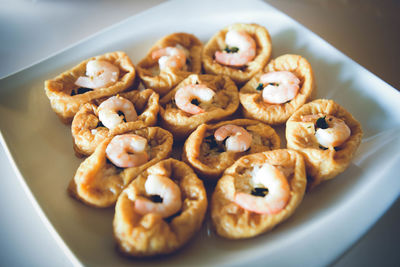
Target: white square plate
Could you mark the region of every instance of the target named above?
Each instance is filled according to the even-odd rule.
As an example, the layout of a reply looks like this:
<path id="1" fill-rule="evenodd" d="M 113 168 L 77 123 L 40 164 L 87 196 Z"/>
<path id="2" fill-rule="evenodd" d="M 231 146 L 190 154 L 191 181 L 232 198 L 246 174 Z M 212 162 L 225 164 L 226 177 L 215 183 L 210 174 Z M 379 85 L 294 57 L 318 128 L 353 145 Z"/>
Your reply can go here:
<path id="1" fill-rule="evenodd" d="M 260 1 L 223 0 L 219 1 L 178 1 L 168 2 L 117 24 L 58 54 L 0 81 L 0 127 L 3 138 L 2 142 L 18 175 L 48 228 L 73 263 L 93 266 L 168 265 L 182 265 L 214 266 L 250 264 L 257 265 L 297 265 L 312 266 L 329 264 L 357 240 L 384 212 L 399 195 L 400 187 L 396 166 L 400 163 L 400 98 L 399 92 L 351 60 L 320 38 L 284 14 Z M 125 50 L 135 64 L 141 59 L 156 40 L 168 34 L 181 31 L 192 33 L 205 42 L 219 29 L 236 22 L 257 23 L 266 27 L 271 34 L 273 45 L 273 58 L 286 53 L 300 54 L 309 60 L 314 70 L 318 91 L 318 98 L 330 98 L 342 105 L 361 122 L 364 133 L 364 139 L 353 162 L 346 171 L 331 181 L 323 184 L 306 196 L 302 204 L 291 218 L 271 232 L 249 240 L 231 241 L 219 238 L 210 230 L 210 221 L 206 221 L 202 230 L 179 252 L 167 257 L 149 260 L 126 259 L 117 253 L 112 235 L 113 209 L 95 209 L 85 206 L 67 195 L 66 189 L 81 160 L 75 157 L 72 146 L 70 128 L 60 122 L 51 108 L 43 89 L 44 80 L 52 78 L 87 58 L 107 52 Z"/>

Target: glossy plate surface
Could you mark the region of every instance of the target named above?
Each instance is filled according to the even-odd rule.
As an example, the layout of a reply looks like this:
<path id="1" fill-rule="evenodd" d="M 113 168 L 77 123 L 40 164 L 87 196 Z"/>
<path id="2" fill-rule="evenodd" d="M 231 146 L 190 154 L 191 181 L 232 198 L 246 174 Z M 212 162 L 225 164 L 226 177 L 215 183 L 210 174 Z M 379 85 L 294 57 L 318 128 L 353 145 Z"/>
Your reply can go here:
<path id="1" fill-rule="evenodd" d="M 3 138 L 2 142 L 27 193 L 35 204 L 45 224 L 73 263 L 93 266 L 170 265 L 225 266 L 249 264 L 258 265 L 297 265 L 312 266 L 329 264 L 358 239 L 383 213 L 398 196 L 400 191 L 397 166 L 400 162 L 400 94 L 390 86 L 363 68 L 317 36 L 284 14 L 260 1 L 225 1 L 177 1 L 169 2 L 130 18 L 101 32 L 58 54 L 0 81 L 0 127 Z M 364 138 L 353 162 L 347 170 L 335 179 L 320 186 L 306 196 L 302 204 L 290 219 L 271 232 L 250 240 L 230 241 L 216 237 L 207 219 L 201 232 L 195 236 L 191 242 L 176 254 L 165 258 L 148 260 L 134 260 L 122 257 L 116 252 L 112 232 L 113 209 L 100 210 L 87 207 L 69 197 L 66 189 L 81 160 L 75 157 L 72 145 L 70 127 L 62 124 L 51 109 L 43 88 L 43 82 L 74 66 L 84 59 L 107 52 L 119 50 L 126 51 L 134 63 L 142 59 L 156 40 L 168 34 L 181 31 L 192 33 L 205 42 L 219 29 L 236 22 L 257 23 L 266 27 L 270 32 L 273 44 L 273 58 L 286 53 L 300 54 L 309 60 L 314 70 L 318 90 L 317 97 L 333 99 L 348 110 L 361 123 L 364 133 Z"/>

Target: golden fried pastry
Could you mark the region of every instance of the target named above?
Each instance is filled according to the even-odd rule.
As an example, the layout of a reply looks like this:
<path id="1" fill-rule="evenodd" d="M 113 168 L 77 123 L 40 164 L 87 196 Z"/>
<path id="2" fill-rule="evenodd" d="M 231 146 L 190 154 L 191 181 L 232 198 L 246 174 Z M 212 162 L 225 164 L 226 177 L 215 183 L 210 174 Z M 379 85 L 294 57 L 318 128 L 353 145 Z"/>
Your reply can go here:
<path id="1" fill-rule="evenodd" d="M 109 137 L 99 144 L 94 153 L 84 160 L 78 168 L 76 173 L 70 184 L 68 189 L 71 195 L 91 206 L 98 207 L 107 207 L 114 204 L 122 190 L 139 174 L 150 166 L 170 156 L 172 148 L 173 138 L 171 134 L 167 131 L 158 127 L 147 127 L 145 128 L 137 129 L 121 135 L 117 135 L 113 137 Z"/>
<path id="2" fill-rule="evenodd" d="M 185 33 L 175 33 L 164 37 L 157 42 L 150 50 L 146 57 L 137 64 L 137 71 L 140 78 L 146 87 L 151 88 L 161 95 L 165 95 L 169 91 L 176 85 L 192 73 L 201 73 L 201 53 L 203 48 L 203 44 L 198 38 L 191 34 Z"/>
<path id="3" fill-rule="evenodd" d="M 128 256 L 145 257 L 171 253 L 184 245 L 201 228 L 207 207 L 207 198 L 205 189 L 202 182 L 188 165 L 175 159 L 167 159 L 150 167 L 129 184 L 119 197 L 115 209 L 115 215 L 113 223 L 114 235 L 120 251 Z"/>
<path id="4" fill-rule="evenodd" d="M 202 123 L 220 120 L 232 114 L 237 110 L 239 103 L 238 91 L 236 86 L 230 78 L 226 76 L 202 75 L 192 74 L 178 85 L 160 100 L 160 120 L 163 127 L 173 133 L 174 137 L 179 139 L 187 136 Z"/>
<path id="5" fill-rule="evenodd" d="M 259 120 L 272 125 L 285 123 L 290 116 L 299 108 L 304 104 L 309 101 L 314 93 L 314 89 L 315 85 L 313 72 L 310 64 L 306 59 L 298 55 L 285 54 L 271 61 L 262 71 L 258 73 L 240 89 L 240 102 L 243 108 L 243 112 L 246 117 Z"/>
<path id="6" fill-rule="evenodd" d="M 202 124 L 189 136 L 184 145 L 182 159 L 192 167 L 201 178 L 213 180 L 220 178 L 224 170 L 233 164 L 236 160 L 245 155 L 276 149 L 280 148 L 280 139 L 274 129 L 267 125 L 258 121 L 246 119 L 238 119 L 230 121 L 223 121 L 216 124 Z"/>
<path id="7" fill-rule="evenodd" d="M 302 153 L 305 159 L 306 165 L 308 184 L 308 191 L 323 181 L 333 178 L 347 168 L 351 161 L 361 141 L 363 134 L 360 123 L 346 110 L 332 100 L 318 99 L 306 104 L 294 113 L 289 119 L 286 124 L 286 131 L 287 147 L 293 149 L 297 150 Z"/>
<path id="8" fill-rule="evenodd" d="M 135 79 L 135 69 L 129 57 L 123 52 L 118 51 L 97 56 L 86 60 L 69 70 L 59 75 L 53 79 L 45 81 L 45 90 L 51 104 L 52 108 L 63 122 L 67 124 L 71 122 L 74 116 L 82 105 L 93 100 L 109 96 L 131 89 Z"/>
<path id="9" fill-rule="evenodd" d="M 304 160 L 301 154 L 293 150 L 283 149 L 275 150 L 248 155 L 241 158 L 225 171 L 222 177 L 218 182 L 212 197 L 211 204 L 211 213 L 212 221 L 218 235 L 231 239 L 237 239 L 253 237 L 268 231 L 291 216 L 301 202 L 306 188 L 306 177 Z"/>
<path id="10" fill-rule="evenodd" d="M 232 80 L 238 84 L 243 84 L 249 80 L 267 64 L 271 54 L 271 39 L 267 29 L 262 26 L 255 24 L 248 24 L 238 23 L 226 27 L 214 35 L 204 47 L 202 58 L 203 67 L 207 73 L 221 75 L 228 75 Z"/>
<path id="11" fill-rule="evenodd" d="M 102 98 L 83 105 L 74 117 L 71 127 L 75 150 L 77 155 L 89 155 L 93 153 L 96 148 L 104 139 L 112 136 L 148 126 L 153 126 L 156 124 L 159 107 L 159 95 L 150 89 L 140 91 L 136 90 L 119 94 L 119 95 L 108 98 Z"/>

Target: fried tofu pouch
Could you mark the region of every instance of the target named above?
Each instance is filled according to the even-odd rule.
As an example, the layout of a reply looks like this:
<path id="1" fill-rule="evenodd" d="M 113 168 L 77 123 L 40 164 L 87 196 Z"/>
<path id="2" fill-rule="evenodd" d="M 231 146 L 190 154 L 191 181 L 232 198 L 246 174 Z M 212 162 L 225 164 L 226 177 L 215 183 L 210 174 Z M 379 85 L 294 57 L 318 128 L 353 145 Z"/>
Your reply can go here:
<path id="1" fill-rule="evenodd" d="M 218 75 L 228 75 L 236 84 L 243 84 L 249 80 L 266 65 L 271 55 L 272 45 L 270 36 L 268 31 L 265 27 L 255 24 L 236 23 L 228 26 L 218 32 L 208 41 L 203 50 L 202 61 L 203 67 L 206 73 Z M 226 48 L 225 37 L 229 30 L 243 31 L 250 35 L 254 40 L 256 44 L 256 51 L 255 58 L 244 66 L 240 67 L 234 67 L 221 64 L 215 61 L 215 52 L 222 51 Z"/>
<path id="2" fill-rule="evenodd" d="M 272 127 L 258 121 L 246 119 L 237 119 L 230 121 L 224 121 L 214 124 L 202 124 L 189 136 L 185 142 L 183 149 L 182 159 L 191 166 L 202 179 L 209 180 L 215 180 L 220 178 L 225 169 L 232 165 L 236 160 L 245 155 L 276 149 L 280 148 L 280 138 Z M 214 134 L 216 130 L 225 125 L 235 125 L 243 128 L 252 136 L 250 145 L 247 150 L 242 152 L 228 151 L 223 141 L 216 141 Z"/>
<path id="3" fill-rule="evenodd" d="M 99 105 L 110 98 L 102 98 L 83 105 L 74 117 L 71 127 L 74 148 L 76 153 L 78 156 L 91 155 L 99 144 L 105 139 L 113 136 L 137 129 L 149 126 L 153 126 L 157 123 L 157 119 L 159 108 L 159 95 L 150 89 L 147 89 L 142 91 L 135 90 L 119 94 L 120 97 L 126 99 L 132 103 L 137 114 L 137 119 L 133 121 L 124 122 L 111 129 L 109 129 L 102 124 L 99 118 Z"/>
<path id="4" fill-rule="evenodd" d="M 197 37 L 192 34 L 184 33 L 174 33 L 164 37 L 158 41 L 156 43 L 150 50 L 146 56 L 137 65 L 137 69 L 138 75 L 145 86 L 152 89 L 161 95 L 168 93 L 171 89 L 188 76 L 193 73 L 201 73 L 201 56 L 203 45 L 201 41 Z M 177 47 L 177 46 L 184 49 L 186 56 L 186 61 L 182 68 L 171 68 L 160 70 L 158 59 L 152 58 L 152 53 L 160 49 L 168 47 Z"/>
<path id="5" fill-rule="evenodd" d="M 174 136 L 174 138 L 181 139 L 186 137 L 201 124 L 209 122 L 218 121 L 228 117 L 236 111 L 239 105 L 239 99 L 237 87 L 231 79 L 226 76 L 202 75 L 192 74 L 180 83 L 166 95 L 160 99 L 160 122 L 162 127 L 170 131 Z M 215 95 L 210 102 L 201 102 L 197 105 L 205 110 L 205 112 L 193 115 L 186 112 L 177 107 L 175 97 L 176 92 L 181 88 L 190 85 L 195 85 L 198 84 L 204 85 L 213 90 Z"/>
<path id="6" fill-rule="evenodd" d="M 361 124 L 346 110 L 341 106 L 332 100 L 322 99 L 318 99 L 306 104 L 294 113 L 289 119 L 286 124 L 286 131 L 287 147 L 293 149 L 297 150 L 305 157 L 308 183 L 308 191 L 322 182 L 333 178 L 345 170 L 349 165 L 355 154 L 355 153 L 361 142 L 363 134 Z M 327 115 L 331 115 L 344 121 L 346 125 L 350 128 L 351 135 L 344 143 L 336 147 L 325 148 L 321 146 L 315 136 L 316 130 L 316 121 L 304 121 L 304 117 L 310 115 L 319 115 L 316 117 L 322 117 Z"/>
<path id="7" fill-rule="evenodd" d="M 272 229 L 290 217 L 294 212 L 303 199 L 307 181 L 306 177 L 304 161 L 300 153 L 293 150 L 282 149 L 248 155 L 241 158 L 225 171 L 221 179 L 219 180 L 212 196 L 211 205 L 211 218 L 217 234 L 225 238 L 232 239 L 237 239 L 250 238 L 266 232 Z M 259 166 L 268 163 L 279 169 L 285 176 L 289 185 L 289 198 L 287 203 L 282 210 L 273 214 L 262 214 L 242 208 L 235 201 L 235 195 L 241 192 L 249 194 L 255 189 L 251 182 L 255 166 Z M 267 194 L 274 193 L 272 187 L 270 187 Z"/>
<path id="8" fill-rule="evenodd" d="M 273 60 L 240 89 L 239 95 L 243 113 L 245 117 L 262 121 L 268 124 L 276 125 L 285 123 L 292 114 L 315 95 L 315 81 L 312 68 L 309 62 L 303 57 L 299 55 L 287 54 L 278 57 Z M 271 104 L 263 101 L 262 90 L 258 89 L 261 82 L 260 78 L 263 74 L 274 71 L 289 71 L 295 74 L 300 81 L 298 93 L 292 100 L 282 104 Z"/>
<path id="9" fill-rule="evenodd" d="M 115 215 L 113 223 L 114 235 L 118 245 L 119 250 L 124 254 L 136 257 L 147 257 L 171 253 L 178 249 L 188 242 L 191 237 L 199 230 L 203 222 L 207 206 L 207 197 L 205 189 L 202 182 L 188 165 L 180 161 L 173 159 L 167 159 L 152 166 L 138 176 L 121 194 L 118 199 L 115 209 Z M 142 215 L 136 211 L 136 203 L 140 197 L 150 199 L 153 197 L 146 193 L 145 183 L 150 175 L 164 175 L 170 178 L 179 187 L 182 203 L 182 205 L 178 212 L 164 219 L 159 213 L 152 212 Z M 162 209 L 165 210 L 169 208 L 163 206 Z M 164 197 L 162 205 L 166 201 Z"/>
<path id="10" fill-rule="evenodd" d="M 149 157 L 148 161 L 136 167 L 122 168 L 115 166 L 107 157 L 106 150 L 113 137 L 109 137 L 99 144 L 94 153 L 85 159 L 78 168 L 74 177 L 69 184 L 68 191 L 70 195 L 90 206 L 102 208 L 114 205 L 119 195 L 123 189 L 143 171 L 149 167 L 162 160 L 169 157 L 172 149 L 173 139 L 172 135 L 167 131 L 158 127 L 146 127 L 128 132 L 129 133 L 138 135 L 147 139 L 147 153 Z"/>
<path id="11" fill-rule="evenodd" d="M 44 87 L 46 94 L 50 101 L 51 106 L 63 123 L 70 124 L 74 116 L 82 105 L 96 99 L 114 95 L 133 88 L 136 75 L 135 67 L 125 52 L 117 51 L 93 57 L 83 61 L 71 69 L 64 72 L 52 79 L 45 81 Z M 81 76 L 85 76 L 87 63 L 92 60 L 100 60 L 108 62 L 119 68 L 119 76 L 116 82 L 106 87 L 95 89 L 81 88 L 75 84 L 76 80 Z"/>

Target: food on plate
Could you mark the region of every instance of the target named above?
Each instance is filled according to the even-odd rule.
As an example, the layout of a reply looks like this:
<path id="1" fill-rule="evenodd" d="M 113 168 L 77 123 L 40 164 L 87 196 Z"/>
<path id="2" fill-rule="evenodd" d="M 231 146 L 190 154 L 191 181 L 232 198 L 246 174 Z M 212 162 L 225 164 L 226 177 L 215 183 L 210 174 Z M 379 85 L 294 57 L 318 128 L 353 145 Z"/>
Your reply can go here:
<path id="1" fill-rule="evenodd" d="M 211 205 L 211 216 L 213 224 L 218 235 L 231 239 L 238 239 L 254 237 L 270 230 L 291 216 L 301 202 L 303 198 L 307 182 L 306 177 L 304 160 L 301 154 L 297 151 L 286 149 L 274 150 L 247 155 L 240 158 L 231 166 L 227 168 L 218 182 L 212 196 Z"/>
<path id="2" fill-rule="evenodd" d="M 133 257 L 150 257 L 171 254 L 184 246 L 201 229 L 208 207 L 207 193 L 202 181 L 206 181 L 211 199 L 209 208 L 212 225 L 217 235 L 230 239 L 243 239 L 255 237 L 269 231 L 289 218 L 299 206 L 306 191 L 344 171 L 349 165 L 361 141 L 362 133 L 361 126 L 351 114 L 332 100 L 320 99 L 308 103 L 316 94 L 313 70 L 310 64 L 304 57 L 294 54 L 284 54 L 270 61 L 272 43 L 267 28 L 256 24 L 236 23 L 223 28 L 204 45 L 195 35 L 181 32 L 167 35 L 156 42 L 135 68 L 128 56 L 123 52 L 108 53 L 88 59 L 53 79 L 45 81 L 45 90 L 53 109 L 64 123 L 70 123 L 76 155 L 88 157 L 82 161 L 68 187 L 68 194 L 89 206 L 100 208 L 115 206 L 113 232 L 117 247 L 122 254 Z M 286 134 L 287 148 L 281 149 L 281 140 L 276 131 Z"/>
<path id="3" fill-rule="evenodd" d="M 291 116 L 286 124 L 286 136 L 288 148 L 297 150 L 303 154 L 306 163 L 308 184 L 308 189 L 312 189 L 322 182 L 333 178 L 346 169 L 349 165 L 361 141 L 363 134 L 360 123 L 346 110 L 338 104 L 332 100 L 322 99 L 318 99 L 304 105 Z"/>
<path id="4" fill-rule="evenodd" d="M 238 84 L 243 84 L 264 67 L 270 58 L 272 45 L 269 33 L 265 27 L 255 24 L 236 23 L 228 26 L 218 32 L 208 41 L 203 50 L 202 61 L 206 73 L 229 76 L 232 80 Z"/>
<path id="5" fill-rule="evenodd" d="M 72 122 L 71 128 L 75 150 L 77 155 L 89 155 L 93 153 L 96 148 L 104 139 L 112 136 L 148 126 L 154 126 L 157 121 L 157 117 L 159 109 L 159 95 L 150 89 L 140 91 L 135 90 L 119 94 L 119 95 L 98 99 L 82 106 L 76 114 Z"/>
<path id="6" fill-rule="evenodd" d="M 169 156 L 172 150 L 173 136 L 167 131 L 158 127 L 147 127 L 130 131 L 124 134 L 105 138 L 96 148 L 93 154 L 84 160 L 78 168 L 74 177 L 71 181 L 68 189 L 71 195 L 91 206 L 100 207 L 107 207 L 114 204 L 122 190 L 144 170 Z"/>
<path id="7" fill-rule="evenodd" d="M 45 92 L 50 101 L 52 108 L 63 122 L 67 124 L 71 122 L 74 116 L 82 105 L 91 101 L 101 98 L 107 97 L 132 89 L 134 86 L 136 71 L 129 57 L 123 52 L 118 51 L 97 56 L 86 60 L 69 70 L 64 72 L 52 79 L 45 81 Z"/>
<path id="8" fill-rule="evenodd" d="M 280 147 L 280 139 L 274 129 L 267 125 L 258 121 L 246 119 L 236 119 L 229 121 L 224 121 L 214 124 L 201 124 L 187 139 L 184 145 L 182 159 L 190 165 L 202 179 L 213 180 L 220 178 L 225 169 L 232 165 L 236 160 L 245 155 L 260 152 L 277 149 Z"/>
<path id="9" fill-rule="evenodd" d="M 207 207 L 207 195 L 202 182 L 188 165 L 175 159 L 166 159 L 150 167 L 143 172 L 124 189 L 118 199 L 115 209 L 115 214 L 113 222 L 114 236 L 117 242 L 119 250 L 124 254 L 137 257 L 145 257 L 172 253 L 187 243 L 192 236 L 199 230 L 203 222 Z"/>
<path id="10" fill-rule="evenodd" d="M 304 104 L 310 100 L 315 93 L 315 82 L 312 68 L 308 61 L 299 55 L 287 54 L 278 57 L 273 60 L 240 89 L 240 101 L 244 116 L 250 118 L 259 120 L 269 124 L 277 125 L 285 123 L 290 116 L 299 108 Z"/>
<path id="11" fill-rule="evenodd" d="M 137 69 L 138 75 L 146 87 L 152 89 L 161 95 L 165 95 L 167 93 L 176 85 L 192 73 L 201 73 L 201 54 L 203 47 L 202 42 L 194 35 L 186 33 L 173 33 L 162 38 L 152 47 L 146 57 L 137 64 Z"/>
<path id="12" fill-rule="evenodd" d="M 202 123 L 221 120 L 234 113 L 237 109 L 239 105 L 239 100 L 237 88 L 233 81 L 228 76 L 202 75 L 192 74 L 180 83 L 166 95 L 160 99 L 160 122 L 162 127 L 172 132 L 175 138 L 180 139 L 187 136 Z"/>

